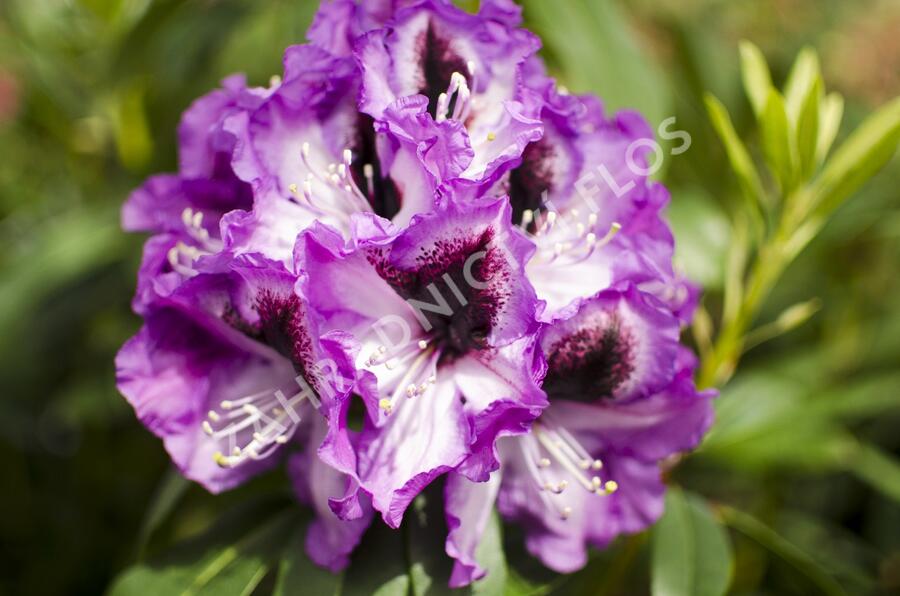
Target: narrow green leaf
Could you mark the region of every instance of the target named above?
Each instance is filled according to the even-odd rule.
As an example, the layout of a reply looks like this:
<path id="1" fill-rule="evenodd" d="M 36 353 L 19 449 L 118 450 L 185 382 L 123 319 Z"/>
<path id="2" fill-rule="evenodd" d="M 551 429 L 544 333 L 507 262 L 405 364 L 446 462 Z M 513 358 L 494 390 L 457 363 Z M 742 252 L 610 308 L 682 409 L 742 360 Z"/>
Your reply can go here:
<path id="1" fill-rule="evenodd" d="M 821 593 L 827 596 L 845 596 L 846 594 L 842 587 L 806 553 L 751 515 L 732 508 L 723 506 L 718 509 L 725 523 L 753 540 L 792 566 L 815 585 Z"/>
<path id="2" fill-rule="evenodd" d="M 727 533 L 714 517 L 704 499 L 672 489 L 666 497 L 666 512 L 653 531 L 651 569 L 651 591 L 654 596 L 718 596 L 724 594 L 729 586 L 733 563 L 731 543 Z"/>
<path id="3" fill-rule="evenodd" d="M 820 122 L 816 153 L 817 165 L 822 163 L 825 159 L 838 133 L 842 119 L 844 103 L 842 96 L 836 93 L 830 93 L 822 101 L 819 120 Z"/>
<path id="4" fill-rule="evenodd" d="M 742 41 L 739 46 L 741 58 L 741 68 L 744 87 L 756 117 L 761 118 L 765 109 L 769 93 L 772 88 L 771 76 L 765 58 L 757 46 L 748 41 Z"/>
<path id="5" fill-rule="evenodd" d="M 283 556 L 280 562 L 274 596 L 303 596 L 313 594 L 317 596 L 327 596 L 340 594 L 344 574 L 334 574 L 312 563 L 307 556 L 305 550 L 305 540 L 308 524 L 302 524 L 297 530 L 285 549 Z"/>
<path id="6" fill-rule="evenodd" d="M 892 157 L 900 140 L 900 98 L 895 98 L 866 119 L 835 152 L 813 184 L 815 215 L 824 219 L 881 169 Z"/>
<path id="7" fill-rule="evenodd" d="M 822 308 L 821 300 L 814 298 L 814 299 L 793 305 L 781 313 L 776 320 L 754 329 L 747 334 L 744 341 L 744 350 L 746 351 L 791 331 L 802 325 Z"/>
<path id="8" fill-rule="evenodd" d="M 828 417 L 853 420 L 878 415 L 885 412 L 900 408 L 900 371 L 870 376 L 817 393 L 803 409 L 811 416 Z"/>
<path id="9" fill-rule="evenodd" d="M 791 126 L 788 120 L 784 99 L 778 91 L 771 88 L 766 101 L 763 117 L 760 123 L 764 153 L 769 166 L 776 175 L 784 194 L 788 193 L 794 186 L 796 179 L 796 165 L 794 141 Z"/>
<path id="10" fill-rule="evenodd" d="M 157 489 L 141 527 L 138 537 L 138 551 L 143 552 L 152 535 L 161 523 L 170 515 L 191 484 L 175 468 L 170 468 L 165 474 Z"/>
<path id="11" fill-rule="evenodd" d="M 110 596 L 168 596 L 175 595 L 188 596 L 214 594 L 249 594 L 264 578 L 277 558 L 289 537 L 296 521 L 296 510 L 292 507 L 287 509 L 280 507 L 273 511 L 273 502 L 269 500 L 245 504 L 237 511 L 222 517 L 209 531 L 198 537 L 175 546 L 169 551 L 156 558 L 128 569 L 118 577 L 109 591 Z"/>
<path id="12" fill-rule="evenodd" d="M 732 168 L 737 176 L 746 203 L 748 215 L 759 233 L 762 228 L 762 211 L 761 202 L 764 196 L 764 190 L 755 166 L 748 152 L 734 128 L 728 112 L 722 103 L 710 94 L 706 94 L 705 99 L 706 107 L 713 126 L 724 145 Z"/>
<path id="13" fill-rule="evenodd" d="M 819 128 L 820 107 L 822 103 L 822 78 L 816 78 L 809 90 L 804 102 L 798 119 L 796 135 L 796 143 L 799 162 L 799 169 L 802 180 L 808 179 L 813 173 L 818 164 L 817 159 L 817 152 Z"/>
<path id="14" fill-rule="evenodd" d="M 811 512 L 781 509 L 777 516 L 777 525 L 779 533 L 806 553 L 833 576 L 849 594 L 872 594 L 876 592 L 877 578 L 871 573 L 877 567 L 881 558 L 877 548 L 868 543 L 866 539 L 849 529 L 841 526 L 839 520 L 832 520 L 821 518 Z"/>
<path id="15" fill-rule="evenodd" d="M 795 61 L 785 86 L 785 97 L 787 112 L 791 122 L 795 124 L 798 122 L 807 97 L 816 80 L 821 79 L 819 61 L 815 50 L 809 47 L 805 47 L 800 52 Z"/>
<path id="16" fill-rule="evenodd" d="M 861 444 L 847 461 L 848 470 L 893 500 L 900 502 L 900 462 L 875 446 L 867 444 Z"/>

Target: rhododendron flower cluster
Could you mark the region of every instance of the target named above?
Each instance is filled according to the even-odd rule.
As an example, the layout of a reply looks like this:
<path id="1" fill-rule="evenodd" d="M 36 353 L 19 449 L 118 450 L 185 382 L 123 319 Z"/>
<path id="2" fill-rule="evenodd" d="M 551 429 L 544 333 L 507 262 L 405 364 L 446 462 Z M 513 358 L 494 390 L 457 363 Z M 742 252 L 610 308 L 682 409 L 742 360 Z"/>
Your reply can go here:
<path id="1" fill-rule="evenodd" d="M 238 75 L 191 105 L 180 122 L 178 173 L 152 177 L 129 198 L 122 212 L 125 229 L 153 233 L 146 243 L 133 305 L 144 325 L 117 355 L 117 384 L 144 424 L 161 439 L 181 474 L 215 492 L 228 490 L 266 469 L 286 464 L 298 498 L 317 513 L 307 538 L 308 555 L 318 564 L 339 571 L 372 522 L 399 528 L 410 502 L 435 481 L 444 485 L 448 555 L 455 560 L 451 585 L 464 585 L 484 575 L 474 554 L 492 510 L 524 527 L 529 551 L 549 567 L 565 573 L 585 565 L 588 545 L 602 547 L 621 534 L 641 531 L 658 518 L 664 506 L 660 462 L 695 446 L 711 422 L 711 394 L 693 387 L 695 359 L 678 341 L 698 295 L 672 268 L 673 238 L 661 213 L 669 198 L 664 187 L 647 179 L 645 168 L 652 130 L 637 113 L 607 114 L 596 98 L 569 94 L 544 73 L 537 37 L 520 28 L 521 12 L 511 0 L 484 0 L 478 14 L 465 13 L 447 0 L 335 0 L 322 6 L 308 34 L 309 43 L 286 49 L 283 74 L 265 88 L 251 87 Z"/>

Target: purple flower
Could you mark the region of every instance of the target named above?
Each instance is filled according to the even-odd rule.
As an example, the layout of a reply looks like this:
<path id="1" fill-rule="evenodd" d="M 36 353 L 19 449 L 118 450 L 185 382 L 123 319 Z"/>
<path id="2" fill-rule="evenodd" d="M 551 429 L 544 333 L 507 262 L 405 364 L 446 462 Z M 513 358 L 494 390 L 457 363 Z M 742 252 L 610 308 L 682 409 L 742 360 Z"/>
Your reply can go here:
<path id="1" fill-rule="evenodd" d="M 711 421 L 710 394 L 693 387 L 694 357 L 678 343 L 681 327 L 689 322 L 700 293 L 671 266 L 675 242 L 662 214 L 669 192 L 648 178 L 653 132 L 639 115 L 625 111 L 608 118 L 598 100 L 559 89 L 536 56 L 540 40 L 521 28 L 521 9 L 511 0 L 485 0 L 475 16 L 444 0 L 335 0 L 322 4 L 305 43 L 286 49 L 283 74 L 266 89 L 246 87 L 242 77 L 232 77 L 187 110 L 179 128 L 179 173 L 153 177 L 131 195 L 122 212 L 125 229 L 154 233 L 145 246 L 134 304 L 145 325 L 121 350 L 116 360 L 118 385 L 144 424 L 160 437 L 182 473 L 217 493 L 284 461 L 298 499 L 317 513 L 306 538 L 314 562 L 335 571 L 345 566 L 376 512 L 395 529 L 412 499 L 434 479 L 446 474 L 447 552 L 455 561 L 451 585 L 464 585 L 483 575 L 473 555 L 493 508 L 526 528 L 528 549 L 554 570 L 571 571 L 584 565 L 588 545 L 603 546 L 620 534 L 640 531 L 660 516 L 663 501 L 660 462 L 697 444 Z M 366 412 L 361 431 L 348 429 L 349 408 L 358 395 Z"/>
<path id="2" fill-rule="evenodd" d="M 379 122 L 357 110 L 356 99 L 359 89 L 359 73 L 352 59 L 333 55 L 314 45 L 294 46 L 285 52 L 285 76 L 283 82 L 260 106 L 241 121 L 233 162 L 238 177 L 253 186 L 255 201 L 252 211 L 234 211 L 222 222 L 226 248 L 236 252 L 256 251 L 290 264 L 296 235 L 314 222 L 326 223 L 348 236 L 354 214 L 373 213 L 403 226 L 416 214 L 434 209 L 436 188 L 447 178 L 455 176 L 470 159 L 466 138 L 449 124 L 422 124 L 420 138 L 410 139 L 401 126 L 413 126 L 415 108 L 397 107 L 391 121 Z"/>
<path id="3" fill-rule="evenodd" d="M 711 392 L 698 393 L 690 380 L 695 363 L 678 343 L 679 321 L 659 301 L 632 286 L 624 290 L 608 290 L 580 303 L 575 313 L 546 327 L 540 341 L 548 363 L 542 384 L 550 403 L 527 435 L 500 439 L 501 469 L 486 483 L 472 483 L 454 474 L 447 483 L 448 554 L 456 559 L 451 585 L 464 585 L 483 575 L 474 558 L 475 547 L 495 498 L 502 515 L 526 526 L 528 550 L 549 567 L 560 572 L 571 572 L 585 565 L 587 544 L 603 547 L 619 534 L 640 532 L 662 514 L 664 488 L 660 476 L 660 461 L 696 445 L 711 422 Z"/>
<path id="4" fill-rule="evenodd" d="M 541 299 L 547 301 L 545 319 L 576 301 L 623 281 L 644 284 L 676 310 L 684 311 L 683 321 L 689 320 L 696 294 L 672 269 L 674 238 L 659 213 L 668 201 L 667 189 L 648 180 L 647 171 L 653 133 L 647 123 L 636 112 L 621 112 L 607 120 L 598 101 L 590 96 L 572 96 L 559 90 L 532 59 L 524 67 L 526 84 L 544 99 L 540 116 L 544 135 L 524 148 L 520 159 L 486 194 L 508 194 L 515 223 L 528 233 L 537 246 L 536 256 L 528 263 L 528 275 Z"/>
<path id="5" fill-rule="evenodd" d="M 415 96 L 418 110 L 439 124 L 449 120 L 466 133 L 472 156 L 458 177 L 475 184 L 488 185 L 497 179 L 511 163 L 517 160 L 528 143 L 540 138 L 539 99 L 521 85 L 521 65 L 540 48 L 540 41 L 527 31 L 516 28 L 520 13 L 507 2 L 487 2 L 479 15 L 471 15 L 444 1 L 423 0 L 398 9 L 385 27 L 365 34 L 356 41 L 354 50 L 363 78 L 359 109 L 377 119 L 393 120 L 389 113 Z M 419 126 L 406 128 L 406 136 L 420 141 Z"/>
<path id="6" fill-rule="evenodd" d="M 203 256 L 217 253 L 223 248 L 218 224 L 224 215 L 234 210 L 252 208 L 253 198 L 251 187 L 238 179 L 231 168 L 231 155 L 237 140 L 232 131 L 234 124 L 262 102 L 269 91 L 261 88 L 246 88 L 244 77 L 237 75 L 224 79 L 223 87 L 197 100 L 184 114 L 179 129 L 179 174 L 152 176 L 142 187 L 133 192 L 123 207 L 122 222 L 125 230 L 152 232 L 156 234 L 145 247 L 134 305 L 136 311 L 142 312 L 158 293 L 167 294 L 184 279 L 195 275 L 194 261 Z"/>
<path id="7" fill-rule="evenodd" d="M 213 492 L 225 491 L 281 461 L 280 453 L 291 445 L 303 445 L 306 452 L 293 456 L 291 468 L 296 486 L 320 515 L 312 526 L 314 536 L 327 536 L 326 544 L 315 550 L 316 561 L 335 570 L 342 566 L 371 518 L 371 508 L 357 495 L 356 455 L 346 423 L 347 395 L 355 380 L 354 354 L 345 334 L 339 332 L 321 333 L 319 316 L 308 310 L 295 276 L 281 264 L 253 255 L 242 255 L 223 265 L 220 272 L 204 272 L 187 279 L 169 294 L 156 300 L 144 315 L 144 326 L 121 350 L 116 360 L 118 388 L 134 407 L 140 421 L 161 439 L 180 472 Z"/>
<path id="8" fill-rule="evenodd" d="M 338 233 L 322 225 L 305 234 L 298 246 L 298 262 L 308 279 L 309 301 L 333 327 L 353 333 L 361 345 L 357 366 L 365 371 L 360 391 L 370 414 L 359 443 L 359 475 L 362 488 L 372 496 L 373 504 L 390 526 L 397 527 L 408 503 L 429 481 L 452 469 L 481 481 L 498 465 L 494 451 L 495 437 L 523 431 L 545 403 L 543 393 L 534 381 L 537 302 L 524 273 L 524 264 L 534 249 L 510 223 L 509 205 L 503 200 L 467 204 L 449 203 L 434 213 L 415 217 L 402 233 L 370 218 L 347 247 Z"/>
<path id="9" fill-rule="evenodd" d="M 214 492 L 229 489 L 270 462 L 268 458 L 289 441 L 321 401 L 323 414 L 338 411 L 355 377 L 345 338 L 341 333 L 319 334 L 317 316 L 306 309 L 295 287 L 296 278 L 279 264 L 249 255 L 235 258 L 223 272 L 195 275 L 167 296 L 156 301 L 146 314 L 144 328 L 121 349 L 116 361 L 118 387 L 134 407 L 141 421 L 162 439 L 182 473 Z"/>
<path id="10" fill-rule="evenodd" d="M 366 33 L 389 24 L 398 10 L 423 4 L 423 0 L 325 0 L 319 9 L 307 34 L 307 40 L 335 55 L 351 55 L 355 41 Z M 482 0 L 479 13 L 482 17 L 507 24 L 514 27 L 521 23 L 521 8 L 512 0 Z M 439 0 L 450 7 L 452 0 Z"/>

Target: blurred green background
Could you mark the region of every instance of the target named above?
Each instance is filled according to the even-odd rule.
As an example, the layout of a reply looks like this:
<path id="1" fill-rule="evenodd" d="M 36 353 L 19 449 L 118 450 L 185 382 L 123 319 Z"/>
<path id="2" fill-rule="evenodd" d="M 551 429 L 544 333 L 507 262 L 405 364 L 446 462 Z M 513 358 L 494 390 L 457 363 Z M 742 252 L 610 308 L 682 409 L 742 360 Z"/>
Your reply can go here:
<path id="1" fill-rule="evenodd" d="M 279 71 L 283 47 L 302 41 L 316 3 L 307 0 L 1 0 L 0 5 L 0 403 L 0 457 L 4 489 L 0 493 L 0 594 L 98 594 L 134 558 L 145 513 L 166 473 L 167 460 L 159 442 L 143 429 L 114 387 L 113 354 L 140 323 L 129 309 L 142 240 L 119 231 L 118 210 L 127 193 L 149 174 L 176 168 L 175 128 L 182 110 L 231 71 L 246 71 L 251 82 L 261 84 Z M 672 480 L 721 504 L 740 507 L 778 533 L 775 543 L 737 521 L 732 525 L 736 557 L 733 594 L 806 594 L 818 592 L 791 554 L 799 550 L 851 594 L 899 593 L 900 585 L 900 302 L 900 170 L 897 157 L 845 207 L 789 270 L 760 319 L 770 321 L 791 304 L 817 297 L 824 308 L 804 327 L 748 353 L 740 371 L 719 400 L 719 423 L 703 447 L 676 469 Z M 761 47 L 780 83 L 804 44 L 819 51 L 826 82 L 848 101 L 842 136 L 877 106 L 900 93 L 900 4 L 894 0 L 764 0 L 746 3 L 721 0 L 527 0 L 527 25 L 544 38 L 547 62 L 572 91 L 596 91 L 611 108 L 638 107 L 656 124 L 671 115 L 693 137 L 690 150 L 669 160 L 662 177 L 674 194 L 670 214 L 679 242 L 679 265 L 707 288 L 707 306 L 715 313 L 719 300 L 730 227 L 723 207 L 738 190 L 703 107 L 702 92 L 711 91 L 726 103 L 742 136 L 754 147 L 753 115 L 740 87 L 738 40 L 749 39 Z M 588 593 L 639 594 L 649 591 L 646 536 L 620 541 L 572 580 Z M 204 527 L 241 494 L 212 499 L 193 486 L 164 530 L 166 540 L 188 535 Z M 270 477 L 250 486 L 250 491 L 281 482 Z"/>

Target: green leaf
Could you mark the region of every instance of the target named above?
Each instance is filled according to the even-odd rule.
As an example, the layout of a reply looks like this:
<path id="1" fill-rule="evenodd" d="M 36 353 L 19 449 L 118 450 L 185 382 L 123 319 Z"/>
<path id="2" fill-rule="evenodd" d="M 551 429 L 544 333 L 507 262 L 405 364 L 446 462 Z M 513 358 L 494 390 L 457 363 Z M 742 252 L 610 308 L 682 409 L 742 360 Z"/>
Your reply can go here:
<path id="1" fill-rule="evenodd" d="M 401 530 L 394 530 L 379 522 L 373 524 L 365 534 L 361 543 L 355 551 L 349 567 L 344 573 L 344 582 L 341 592 L 342 596 L 407 596 L 411 588 L 411 580 L 405 554 L 405 546 Z"/>
<path id="2" fill-rule="evenodd" d="M 817 164 L 821 164 L 825 159 L 838 133 L 842 119 L 844 103 L 842 96 L 836 93 L 830 93 L 823 99 L 819 118 L 820 122 L 816 153 Z"/>
<path id="3" fill-rule="evenodd" d="M 798 123 L 800 116 L 809 93 L 816 81 L 821 79 L 819 63 L 815 50 L 809 47 L 805 47 L 800 52 L 795 61 L 785 86 L 785 96 L 787 113 L 792 123 Z"/>
<path id="4" fill-rule="evenodd" d="M 755 166 L 747 150 L 734 128 L 728 112 L 722 103 L 710 94 L 706 94 L 705 101 L 708 113 L 714 127 L 725 147 L 732 168 L 737 176 L 746 203 L 747 213 L 759 233 L 762 229 L 762 210 L 761 203 L 764 199 L 765 193 Z"/>
<path id="5" fill-rule="evenodd" d="M 549 2 L 545 0 L 524 0 L 523 5 L 527 23 L 545 42 L 551 64 L 559 70 L 563 81 L 574 91 L 598 93 L 603 98 L 605 106 L 610 110 L 626 108 L 637 109 L 655 126 L 670 115 L 671 97 L 667 81 L 660 70 L 638 45 L 617 3 L 609 0 L 568 0 L 564 2 Z"/>
<path id="6" fill-rule="evenodd" d="M 493 513 L 476 552 L 476 557 L 480 565 L 487 571 L 487 575 L 473 584 L 471 588 L 471 594 L 478 596 L 503 596 L 506 592 L 506 586 L 508 574 L 503 546 L 502 525 L 499 516 L 495 511 Z"/>
<path id="7" fill-rule="evenodd" d="M 549 585 L 537 585 L 524 578 L 516 572 L 511 570 L 507 582 L 505 596 L 544 596 L 553 590 L 553 586 Z"/>
<path id="8" fill-rule="evenodd" d="M 794 187 L 796 179 L 796 163 L 792 129 L 789 123 L 783 97 L 777 90 L 771 88 L 767 98 L 761 125 L 762 143 L 765 156 L 770 167 L 776 174 L 784 195 Z"/>
<path id="9" fill-rule="evenodd" d="M 676 251 L 675 260 L 679 267 L 683 267 L 687 278 L 699 283 L 708 289 L 717 289 L 722 287 L 725 273 L 725 258 L 728 248 L 731 231 L 729 222 L 718 203 L 700 188 L 688 188 L 678 193 L 668 207 L 667 212 L 676 240 Z"/>
<path id="10" fill-rule="evenodd" d="M 823 101 L 822 96 L 822 83 L 821 78 L 816 78 L 805 99 L 797 123 L 796 142 L 800 174 L 801 178 L 805 180 L 812 176 L 818 164 L 817 155 L 820 109 Z"/>
<path id="11" fill-rule="evenodd" d="M 199 537 L 181 544 L 155 559 L 129 568 L 116 579 L 109 591 L 110 596 L 166 596 L 175 595 L 188 596 L 212 594 L 250 594 L 268 573 L 290 535 L 296 521 L 296 510 L 292 508 L 272 510 L 272 502 L 254 502 L 243 507 L 236 513 L 222 517 L 210 531 Z"/>
<path id="12" fill-rule="evenodd" d="M 826 416 L 817 416 L 810 413 L 815 401 L 809 394 L 808 382 L 777 374 L 770 370 L 742 374 L 725 387 L 716 404 L 717 421 L 702 446 L 702 454 L 730 466 L 755 470 L 792 467 L 810 470 L 842 470 L 844 458 L 853 445 L 853 440 L 835 421 Z"/>
<path id="13" fill-rule="evenodd" d="M 305 548 L 305 540 L 308 524 L 303 524 L 295 533 L 285 549 L 283 556 L 280 562 L 274 596 L 303 596 L 313 594 L 318 596 L 340 595 L 343 579 L 343 574 L 334 574 L 312 563 L 306 555 Z"/>
<path id="14" fill-rule="evenodd" d="M 875 446 L 867 444 L 860 444 L 847 461 L 848 470 L 896 502 L 900 502 L 900 462 Z"/>
<path id="15" fill-rule="evenodd" d="M 501 524 L 496 512 L 492 513 L 477 549 L 476 556 L 479 563 L 487 572 L 486 576 L 465 589 L 451 590 L 448 586 L 453 563 L 445 552 L 445 542 L 447 530 L 443 508 L 443 496 L 440 490 L 430 488 L 418 496 L 406 514 L 401 531 L 406 535 L 406 558 L 408 562 L 413 595 L 418 596 L 437 596 L 445 594 L 469 594 L 485 596 L 501 596 L 505 594 L 508 573 L 503 549 Z"/>
<path id="16" fill-rule="evenodd" d="M 138 537 L 138 550 L 142 553 L 154 532 L 163 521 L 170 515 L 189 487 L 191 483 L 186 479 L 174 468 L 170 468 L 165 474 L 154 496 L 141 527 Z"/>
<path id="17" fill-rule="evenodd" d="M 771 76 L 765 58 L 757 46 L 748 41 L 742 41 L 739 46 L 741 58 L 741 70 L 744 87 L 756 117 L 761 118 L 765 109 L 769 93 L 772 88 Z"/>
<path id="18" fill-rule="evenodd" d="M 832 388 L 816 395 L 804 409 L 808 415 L 846 419 L 854 419 L 875 416 L 895 409 L 900 408 L 900 373 L 894 372 L 880 375 L 874 375 Z"/>
<path id="19" fill-rule="evenodd" d="M 812 582 L 823 595 L 830 596 L 845 596 L 845 590 L 810 556 L 763 523 L 747 513 L 729 507 L 721 506 L 719 511 L 725 523 L 753 540 L 789 564 Z"/>
<path id="20" fill-rule="evenodd" d="M 778 532 L 786 539 L 805 552 L 818 563 L 821 568 L 826 569 L 850 594 L 873 594 L 877 580 L 872 572 L 877 568 L 880 558 L 878 549 L 857 533 L 840 525 L 837 520 L 831 521 L 806 512 L 791 510 L 780 510 L 777 517 Z"/>
<path id="21" fill-rule="evenodd" d="M 651 569 L 651 591 L 654 596 L 717 596 L 725 593 L 729 585 L 733 564 L 733 557 L 730 539 L 727 533 L 717 521 L 704 500 L 699 497 L 685 494 L 679 490 L 673 489 L 667 494 L 665 515 L 653 529 Z"/>
<path id="22" fill-rule="evenodd" d="M 900 98 L 895 98 L 866 119 L 839 148 L 825 166 L 812 187 L 817 218 L 825 218 L 881 169 L 893 156 L 900 141 Z"/>

